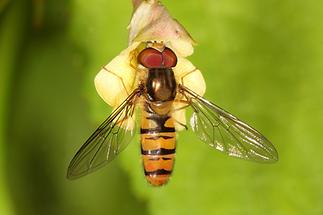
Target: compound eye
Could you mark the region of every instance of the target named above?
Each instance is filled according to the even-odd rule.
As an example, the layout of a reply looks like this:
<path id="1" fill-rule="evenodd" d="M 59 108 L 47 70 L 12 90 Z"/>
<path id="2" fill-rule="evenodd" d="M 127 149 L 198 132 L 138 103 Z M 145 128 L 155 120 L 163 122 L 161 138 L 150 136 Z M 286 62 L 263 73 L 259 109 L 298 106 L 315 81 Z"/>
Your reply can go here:
<path id="1" fill-rule="evenodd" d="M 151 48 L 146 48 L 139 54 L 137 59 L 140 64 L 147 68 L 159 68 L 163 67 L 163 57 L 162 53 L 155 49 Z"/>
<path id="2" fill-rule="evenodd" d="M 170 49 L 166 47 L 162 53 L 163 61 L 163 63 L 164 67 L 169 68 L 175 67 L 177 63 L 177 57 L 174 52 Z"/>

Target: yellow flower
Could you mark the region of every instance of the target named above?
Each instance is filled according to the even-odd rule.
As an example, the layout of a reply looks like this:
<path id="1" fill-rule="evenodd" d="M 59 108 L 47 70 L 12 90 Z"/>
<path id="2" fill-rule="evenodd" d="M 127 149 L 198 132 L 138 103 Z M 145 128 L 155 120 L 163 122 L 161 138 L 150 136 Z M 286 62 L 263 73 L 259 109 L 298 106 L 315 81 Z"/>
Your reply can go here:
<path id="1" fill-rule="evenodd" d="M 193 53 L 195 42 L 189 34 L 180 23 L 171 17 L 165 7 L 155 0 L 150 1 L 143 1 L 137 8 L 132 17 L 129 27 L 129 46 L 124 50 L 102 69 L 97 75 L 95 79 L 95 86 L 98 93 L 104 101 L 114 108 L 120 105 L 134 89 L 138 87 L 139 81 L 138 76 L 141 70 L 143 70 L 142 66 L 138 65 L 137 58 L 138 53 L 145 48 L 148 43 L 157 42 L 162 43 L 174 51 L 178 59 L 177 65 L 173 69 L 177 83 L 182 84 L 203 97 L 205 90 L 205 84 L 204 79 L 200 71 L 194 67 L 192 63 L 185 58 Z M 186 125 L 185 113 L 185 109 L 174 112 L 173 116 L 177 122 Z M 175 110 L 184 105 L 178 102 L 174 102 L 174 108 Z M 179 124 L 175 126 L 179 130 L 183 128 Z"/>

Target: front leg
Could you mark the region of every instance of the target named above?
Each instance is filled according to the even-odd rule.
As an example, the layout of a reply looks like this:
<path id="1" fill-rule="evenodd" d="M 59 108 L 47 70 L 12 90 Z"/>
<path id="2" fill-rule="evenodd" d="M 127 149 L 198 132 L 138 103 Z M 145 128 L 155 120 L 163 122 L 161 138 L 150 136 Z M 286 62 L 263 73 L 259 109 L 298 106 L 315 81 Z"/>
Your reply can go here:
<path id="1" fill-rule="evenodd" d="M 184 58 L 178 58 L 178 62 L 176 66 L 173 69 L 176 79 L 177 83 L 182 85 L 190 89 L 199 95 L 202 96 L 204 95 L 206 88 L 205 82 L 201 72 L 188 60 Z"/>

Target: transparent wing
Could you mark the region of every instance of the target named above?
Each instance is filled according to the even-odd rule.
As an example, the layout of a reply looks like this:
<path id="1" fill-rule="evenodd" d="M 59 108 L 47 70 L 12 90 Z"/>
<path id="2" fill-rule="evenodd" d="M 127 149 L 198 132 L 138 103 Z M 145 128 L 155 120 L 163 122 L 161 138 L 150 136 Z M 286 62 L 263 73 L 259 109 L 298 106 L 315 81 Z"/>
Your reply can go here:
<path id="1" fill-rule="evenodd" d="M 218 150 L 231 156 L 254 161 L 263 162 L 274 162 L 278 160 L 278 154 L 272 143 L 268 140 L 263 135 L 253 128 L 219 107 L 203 98 L 184 86 L 180 85 L 180 91 L 187 100 L 194 111 L 190 120 L 190 123 L 193 130 L 199 137 L 203 141 Z"/>
<path id="2" fill-rule="evenodd" d="M 82 146 L 71 161 L 68 168 L 67 175 L 67 179 L 75 179 L 88 174 L 96 170 L 114 159 L 128 144 L 132 139 L 134 135 L 134 122 L 133 118 L 135 110 L 136 101 L 139 94 L 139 90 L 135 90 L 108 118 L 104 121 Z"/>

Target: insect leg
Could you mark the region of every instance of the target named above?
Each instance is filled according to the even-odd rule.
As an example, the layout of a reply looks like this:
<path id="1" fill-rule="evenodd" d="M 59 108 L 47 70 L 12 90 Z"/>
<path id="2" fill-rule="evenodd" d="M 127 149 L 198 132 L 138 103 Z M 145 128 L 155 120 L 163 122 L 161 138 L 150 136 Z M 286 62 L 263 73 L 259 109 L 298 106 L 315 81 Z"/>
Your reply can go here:
<path id="1" fill-rule="evenodd" d="M 188 100 L 176 99 L 173 101 L 177 103 L 181 103 L 184 105 L 173 110 L 173 112 L 179 111 L 184 109 L 190 106 L 190 102 Z"/>
<path id="2" fill-rule="evenodd" d="M 126 87 L 122 77 L 115 73 L 111 71 L 104 67 L 103 68 L 104 70 L 112 74 L 118 78 L 119 78 L 119 79 L 121 82 L 123 86 L 123 87 L 125 90 L 128 96 L 130 95 Z"/>
<path id="3" fill-rule="evenodd" d="M 185 86 L 184 81 L 185 78 L 189 75 L 197 71 L 198 71 L 197 68 L 194 69 L 188 72 L 181 77 L 181 84 Z"/>
<path id="4" fill-rule="evenodd" d="M 173 113 L 183 110 L 189 106 L 190 106 L 190 104 L 187 100 L 179 99 L 175 99 L 174 102 L 180 105 L 180 106 L 173 109 L 172 111 Z M 183 123 L 176 119 L 176 117 L 173 117 L 173 118 L 176 124 L 177 123 L 180 127 L 181 125 L 184 129 L 185 127 L 185 130 L 188 130 L 188 128 L 185 123 Z"/>
<path id="5" fill-rule="evenodd" d="M 188 130 L 188 128 L 186 124 L 180 122 L 176 119 L 174 118 L 175 123 L 176 123 L 185 128 L 185 130 Z"/>

